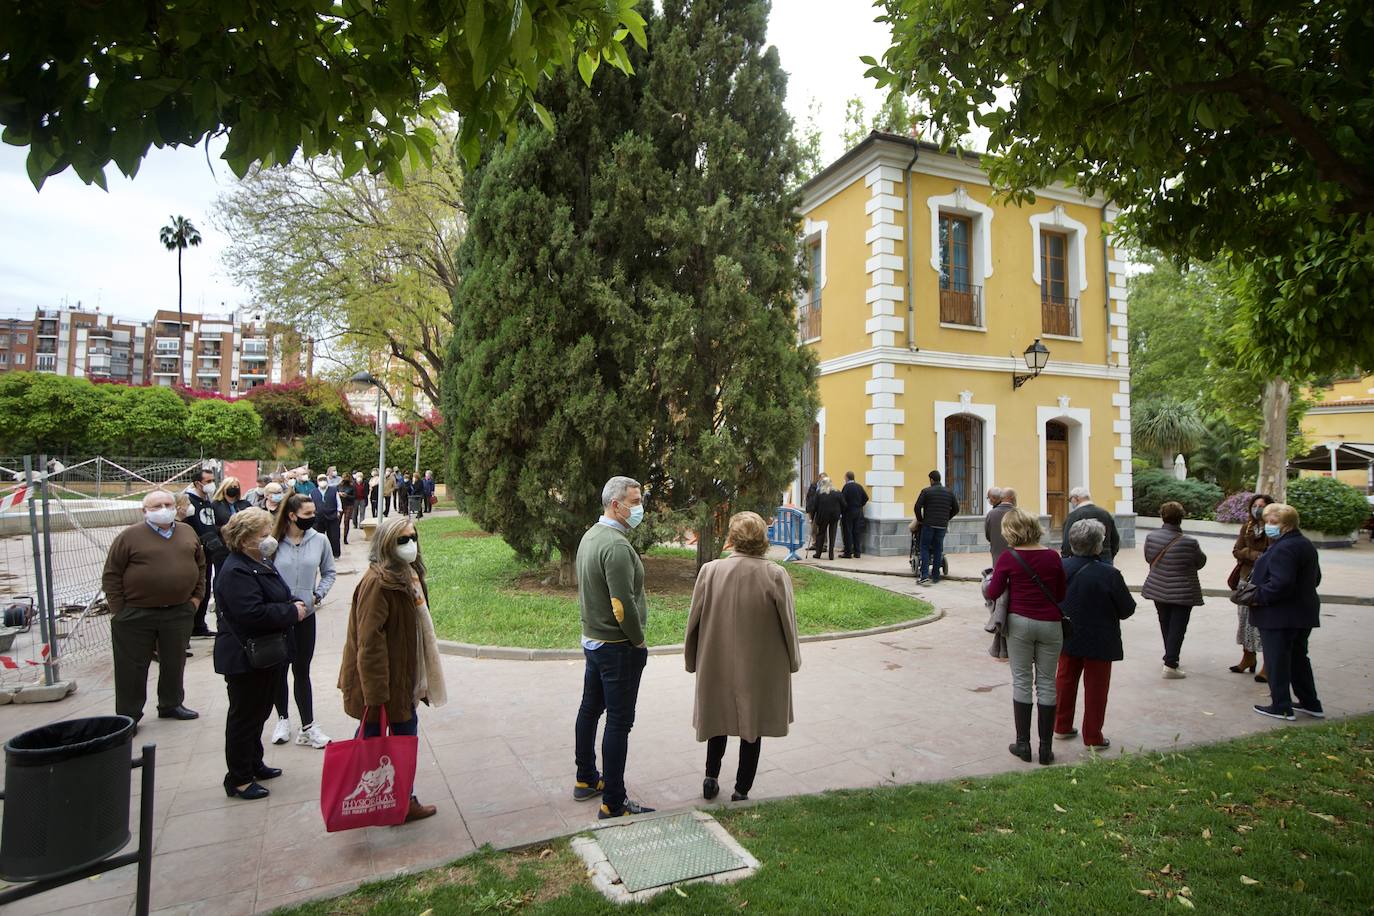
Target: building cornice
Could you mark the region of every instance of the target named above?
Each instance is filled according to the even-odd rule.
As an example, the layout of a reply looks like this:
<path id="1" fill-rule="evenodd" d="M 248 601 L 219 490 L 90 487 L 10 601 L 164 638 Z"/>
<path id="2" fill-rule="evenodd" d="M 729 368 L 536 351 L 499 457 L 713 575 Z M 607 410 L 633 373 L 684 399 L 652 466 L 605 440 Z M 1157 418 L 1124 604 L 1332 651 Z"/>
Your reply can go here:
<path id="1" fill-rule="evenodd" d="M 897 347 L 879 347 L 857 352 L 822 362 L 819 367 L 819 375 L 824 376 L 883 363 L 902 365 L 960 369 L 1008 374 L 1025 372 L 1024 360 L 1019 356 L 994 357 L 933 350 L 913 350 Z M 1050 376 L 1102 379 L 1129 381 L 1129 368 L 1095 364 L 1051 361 L 1040 374 Z"/>

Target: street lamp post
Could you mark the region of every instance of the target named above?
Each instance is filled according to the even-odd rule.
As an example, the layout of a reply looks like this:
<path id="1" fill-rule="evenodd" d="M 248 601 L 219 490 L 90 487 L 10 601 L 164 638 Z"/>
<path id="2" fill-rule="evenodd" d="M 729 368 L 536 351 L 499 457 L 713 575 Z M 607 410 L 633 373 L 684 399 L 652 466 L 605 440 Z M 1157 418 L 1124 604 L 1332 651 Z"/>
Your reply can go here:
<path id="1" fill-rule="evenodd" d="M 379 437 L 378 484 L 377 504 L 374 508 L 376 515 L 380 517 L 382 497 L 385 481 L 385 472 L 387 417 L 386 411 L 381 408 L 381 394 L 385 393 L 388 400 L 393 407 L 397 406 L 395 401 L 381 381 L 375 378 L 370 372 L 360 371 L 352 376 L 350 381 L 356 384 L 374 386 L 378 389 L 378 433 Z"/>

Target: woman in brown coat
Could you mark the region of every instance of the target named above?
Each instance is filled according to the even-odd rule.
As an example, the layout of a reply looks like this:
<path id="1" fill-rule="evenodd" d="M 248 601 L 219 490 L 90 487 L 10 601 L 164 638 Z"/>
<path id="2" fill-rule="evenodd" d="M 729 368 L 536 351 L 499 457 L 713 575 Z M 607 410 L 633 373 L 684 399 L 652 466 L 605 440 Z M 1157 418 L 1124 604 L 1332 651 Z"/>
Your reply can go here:
<path id="1" fill-rule="evenodd" d="M 706 776 L 703 783 L 703 797 L 709 800 L 717 796 L 719 775 L 728 735 L 741 738 L 739 763 L 732 800 L 746 800 L 756 775 L 762 736 L 785 736 L 793 719 L 791 677 L 801 664 L 791 579 L 782 566 L 764 558 L 768 545 L 766 524 L 758 514 L 746 511 L 732 516 L 726 546 L 733 556 L 704 565 L 694 588 L 684 652 L 686 671 L 697 673 L 694 718 L 698 741 L 707 741 Z"/>
<path id="2" fill-rule="evenodd" d="M 1256 560 L 1269 548 L 1270 540 L 1264 533 L 1263 508 L 1273 503 L 1273 498 L 1266 494 L 1255 494 L 1248 505 L 1248 518 L 1242 524 L 1232 551 L 1237 563 L 1235 574 L 1241 583 L 1249 581 Z M 1257 655 L 1261 650 L 1259 630 L 1249 623 L 1250 608 L 1244 605 L 1237 605 L 1238 619 L 1237 642 L 1243 649 L 1242 660 L 1236 665 L 1231 666 L 1229 670 L 1236 673 L 1254 672 L 1257 661 Z M 1263 665 L 1255 680 L 1262 683 L 1268 682 Z"/>
<path id="3" fill-rule="evenodd" d="M 424 564 L 420 557 L 418 535 L 410 517 L 398 513 L 379 523 L 370 548 L 369 566 L 355 590 L 349 616 L 338 685 L 342 691 L 346 713 L 361 722 L 359 732 L 370 737 L 380 734 L 379 708 L 384 706 L 392 733 L 400 735 L 418 735 L 417 705 L 422 702 L 437 707 L 446 703 L 445 683 L 428 603 Z M 432 816 L 436 810 L 433 805 L 423 805 L 412 795 L 406 821 Z"/>

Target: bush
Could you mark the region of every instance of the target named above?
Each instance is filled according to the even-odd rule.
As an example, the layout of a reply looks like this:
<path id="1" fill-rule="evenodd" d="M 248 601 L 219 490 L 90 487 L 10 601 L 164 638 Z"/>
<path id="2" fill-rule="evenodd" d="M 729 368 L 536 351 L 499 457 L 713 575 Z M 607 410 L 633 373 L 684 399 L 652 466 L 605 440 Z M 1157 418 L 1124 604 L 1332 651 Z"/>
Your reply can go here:
<path id="1" fill-rule="evenodd" d="M 1135 473 L 1133 482 L 1134 508 L 1137 515 L 1158 517 L 1161 504 L 1170 501 L 1177 501 L 1184 506 L 1186 517 L 1191 519 L 1210 520 L 1214 517 L 1214 509 L 1223 496 L 1222 490 L 1213 484 L 1194 479 L 1176 480 L 1171 472 L 1160 468 L 1153 468 Z"/>
<path id="2" fill-rule="evenodd" d="M 1241 523 L 1249 520 L 1249 505 L 1255 494 L 1247 490 L 1243 490 L 1230 495 L 1217 505 L 1214 513 L 1216 521 L 1221 522 Z"/>
<path id="3" fill-rule="evenodd" d="M 1371 510 L 1365 496 L 1356 488 L 1330 477 L 1304 477 L 1289 482 L 1287 489 L 1287 501 L 1299 512 L 1301 529 L 1336 535 L 1347 535 L 1361 527 L 1370 516 Z"/>

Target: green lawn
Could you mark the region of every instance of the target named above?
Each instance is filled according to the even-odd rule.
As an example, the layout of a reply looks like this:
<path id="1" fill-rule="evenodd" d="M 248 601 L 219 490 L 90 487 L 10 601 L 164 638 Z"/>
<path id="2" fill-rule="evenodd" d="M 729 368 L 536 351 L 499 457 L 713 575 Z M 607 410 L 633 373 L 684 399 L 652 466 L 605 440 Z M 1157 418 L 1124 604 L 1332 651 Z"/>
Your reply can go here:
<path id="1" fill-rule="evenodd" d="M 520 576 L 538 572 L 517 560 L 511 548 L 499 538 L 463 536 L 480 533 L 468 518 L 451 516 L 420 521 L 434 620 L 439 637 L 477 644 L 543 648 L 577 648 L 581 629 L 575 595 L 515 588 Z M 930 604 L 793 563 L 787 565 L 796 593 L 798 624 L 802 635 L 869 628 L 929 616 Z M 650 575 L 648 579 L 649 607 L 647 638 L 650 646 L 682 642 L 691 599 L 679 586 L 672 595 L 661 593 Z M 650 558 L 691 557 L 691 551 L 658 547 L 650 552 Z"/>
<path id="2" fill-rule="evenodd" d="M 642 910 L 669 913 L 1011 913 L 1196 912 L 1248 914 L 1369 913 L 1374 898 L 1374 715 L 1320 726 L 1280 729 L 1249 738 L 1184 752 L 1115 757 L 1073 767 L 1035 768 L 993 778 L 826 794 L 719 813 L 720 820 L 764 865 L 757 877 L 726 887 L 696 885 L 661 895 Z M 292 914 L 437 914 L 515 911 L 546 914 L 624 913 L 595 894 L 565 840 L 507 853 L 483 851 L 446 868 L 368 886 L 349 896 L 296 908 Z"/>

